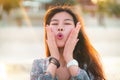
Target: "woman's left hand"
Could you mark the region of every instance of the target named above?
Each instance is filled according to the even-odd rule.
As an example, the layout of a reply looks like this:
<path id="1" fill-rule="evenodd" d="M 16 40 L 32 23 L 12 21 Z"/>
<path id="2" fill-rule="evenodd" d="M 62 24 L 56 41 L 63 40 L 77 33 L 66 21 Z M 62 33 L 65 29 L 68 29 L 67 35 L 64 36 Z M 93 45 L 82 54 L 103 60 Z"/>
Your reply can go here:
<path id="1" fill-rule="evenodd" d="M 81 28 L 80 23 L 79 21 L 76 26 L 71 32 L 66 42 L 64 49 L 63 56 L 65 60 L 67 63 L 71 60 L 73 59 L 73 51 L 79 39 L 77 39 L 79 31 L 80 31 L 80 26 Z"/>

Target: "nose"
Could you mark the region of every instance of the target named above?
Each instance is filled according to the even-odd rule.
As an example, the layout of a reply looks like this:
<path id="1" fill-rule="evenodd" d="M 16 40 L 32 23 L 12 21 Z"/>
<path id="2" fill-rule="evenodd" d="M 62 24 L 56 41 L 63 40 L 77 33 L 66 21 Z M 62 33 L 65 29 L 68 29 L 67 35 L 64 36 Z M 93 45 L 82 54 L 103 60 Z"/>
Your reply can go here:
<path id="1" fill-rule="evenodd" d="M 58 31 L 63 31 L 63 28 L 58 28 Z"/>
<path id="2" fill-rule="evenodd" d="M 63 27 L 58 27 L 58 31 L 64 31 Z"/>

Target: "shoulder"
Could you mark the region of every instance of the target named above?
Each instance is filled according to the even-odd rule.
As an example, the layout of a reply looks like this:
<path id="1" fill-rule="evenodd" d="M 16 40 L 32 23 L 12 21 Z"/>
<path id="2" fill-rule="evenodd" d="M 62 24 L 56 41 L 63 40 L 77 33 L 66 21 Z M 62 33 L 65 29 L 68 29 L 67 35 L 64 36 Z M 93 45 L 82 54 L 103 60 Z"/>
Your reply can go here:
<path id="1" fill-rule="evenodd" d="M 33 64 L 32 62 L 32 67 L 30 72 L 30 76 L 31 80 L 37 80 L 38 78 L 44 78 L 45 75 L 44 74 L 46 71 L 47 67 L 49 63 L 49 56 L 48 58 L 38 59 L 34 59 Z M 50 76 L 50 75 L 49 74 L 49 76 Z M 41 80 L 42 79 L 40 79 L 40 80 Z"/>
<path id="2" fill-rule="evenodd" d="M 33 64 L 43 64 L 47 62 L 48 62 L 49 58 L 50 57 L 46 58 L 36 59 L 33 60 Z"/>
<path id="3" fill-rule="evenodd" d="M 49 57 L 46 58 L 36 59 L 35 58 L 32 64 L 32 69 L 33 69 L 36 70 L 34 69 L 39 70 L 39 69 L 43 70 L 43 73 L 45 71 L 49 63 Z"/>
<path id="4" fill-rule="evenodd" d="M 49 62 L 49 57 L 46 58 L 36 59 L 33 60 L 33 65 L 45 65 L 46 63 L 46 66 Z"/>

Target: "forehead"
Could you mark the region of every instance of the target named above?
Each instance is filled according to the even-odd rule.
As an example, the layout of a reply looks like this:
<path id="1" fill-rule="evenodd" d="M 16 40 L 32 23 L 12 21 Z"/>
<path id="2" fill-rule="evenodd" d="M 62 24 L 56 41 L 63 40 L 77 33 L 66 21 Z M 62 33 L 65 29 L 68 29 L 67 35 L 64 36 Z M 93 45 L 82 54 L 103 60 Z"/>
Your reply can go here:
<path id="1" fill-rule="evenodd" d="M 60 13 L 56 13 L 51 19 L 51 21 L 54 20 L 73 20 L 73 18 L 69 13 L 65 12 L 58 12 Z"/>

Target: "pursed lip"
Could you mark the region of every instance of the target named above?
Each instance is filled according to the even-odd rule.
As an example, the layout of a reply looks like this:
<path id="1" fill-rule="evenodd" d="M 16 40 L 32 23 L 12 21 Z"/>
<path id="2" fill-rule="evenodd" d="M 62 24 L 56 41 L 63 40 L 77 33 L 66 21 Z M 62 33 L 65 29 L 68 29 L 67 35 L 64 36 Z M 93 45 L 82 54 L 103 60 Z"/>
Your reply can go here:
<path id="1" fill-rule="evenodd" d="M 64 37 L 62 33 L 58 33 L 56 37 L 58 38 L 56 39 L 62 40 Z"/>

